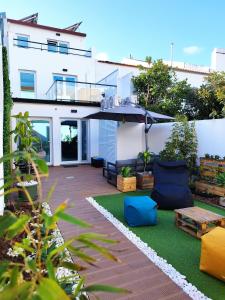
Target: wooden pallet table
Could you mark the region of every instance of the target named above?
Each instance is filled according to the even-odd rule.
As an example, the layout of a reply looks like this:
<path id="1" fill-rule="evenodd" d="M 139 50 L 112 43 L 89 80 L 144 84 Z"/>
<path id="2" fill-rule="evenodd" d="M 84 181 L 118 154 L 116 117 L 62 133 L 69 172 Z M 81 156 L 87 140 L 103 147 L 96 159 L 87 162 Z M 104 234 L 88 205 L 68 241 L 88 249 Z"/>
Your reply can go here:
<path id="1" fill-rule="evenodd" d="M 212 212 L 198 207 L 187 207 L 189 208 L 177 209 L 175 210 L 176 218 L 176 226 L 179 228 L 200 239 L 202 235 L 203 235 L 211 230 L 217 226 L 225 227 L 225 217 L 221 215 Z"/>

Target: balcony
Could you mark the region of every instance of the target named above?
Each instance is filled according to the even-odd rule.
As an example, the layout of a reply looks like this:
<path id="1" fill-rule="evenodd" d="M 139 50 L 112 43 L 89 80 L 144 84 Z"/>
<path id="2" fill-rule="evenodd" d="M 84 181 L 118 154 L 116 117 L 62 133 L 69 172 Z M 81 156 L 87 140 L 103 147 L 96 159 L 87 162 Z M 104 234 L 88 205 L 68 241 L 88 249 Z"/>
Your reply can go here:
<path id="1" fill-rule="evenodd" d="M 72 48 L 65 45 L 64 46 L 60 45 L 53 45 L 53 43 L 43 43 L 27 40 L 15 38 L 13 40 L 13 45 L 19 47 L 19 48 L 34 49 L 45 51 L 52 53 L 58 53 L 66 55 L 74 55 L 88 57 L 92 57 L 92 52 L 91 50 L 87 50 L 75 48 Z"/>
<path id="2" fill-rule="evenodd" d="M 70 102 L 81 103 L 100 104 L 106 99 L 110 99 L 111 102 L 114 101 L 116 93 L 117 86 L 108 84 L 92 83 L 75 81 L 61 80 L 55 80 L 51 86 L 46 93 L 46 99 L 52 101 L 56 101 L 66 103 Z"/>

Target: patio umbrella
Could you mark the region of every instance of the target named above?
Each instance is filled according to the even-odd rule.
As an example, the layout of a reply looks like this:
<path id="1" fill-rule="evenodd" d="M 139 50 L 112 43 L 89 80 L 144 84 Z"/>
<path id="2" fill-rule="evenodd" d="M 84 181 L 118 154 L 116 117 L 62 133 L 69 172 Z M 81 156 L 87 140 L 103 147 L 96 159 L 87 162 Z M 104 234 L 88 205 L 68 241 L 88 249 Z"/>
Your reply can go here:
<path id="1" fill-rule="evenodd" d="M 175 119 L 169 116 L 153 112 L 146 110 L 142 107 L 138 105 L 134 106 L 130 104 L 126 105 L 116 106 L 112 108 L 105 109 L 93 114 L 90 114 L 84 118 L 93 119 L 108 120 L 126 122 L 130 122 L 145 123 L 145 138 L 146 150 L 148 150 L 148 146 L 147 135 L 153 123 L 156 123 L 161 120 L 171 120 Z"/>

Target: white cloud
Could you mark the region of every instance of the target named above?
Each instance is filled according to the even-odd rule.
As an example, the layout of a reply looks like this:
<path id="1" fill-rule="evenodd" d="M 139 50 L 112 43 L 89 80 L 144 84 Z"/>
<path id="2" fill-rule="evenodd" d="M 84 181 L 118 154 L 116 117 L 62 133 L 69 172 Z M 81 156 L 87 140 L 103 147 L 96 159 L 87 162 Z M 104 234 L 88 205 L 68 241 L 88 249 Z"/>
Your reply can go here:
<path id="1" fill-rule="evenodd" d="M 197 46 L 188 46 L 190 47 L 185 47 L 184 46 L 183 51 L 185 54 L 192 55 L 200 53 L 202 50 L 203 49 Z"/>
<path id="2" fill-rule="evenodd" d="M 105 61 L 109 60 L 108 54 L 105 52 L 99 52 L 98 54 L 97 52 L 96 58 L 97 60 L 101 60 Z"/>

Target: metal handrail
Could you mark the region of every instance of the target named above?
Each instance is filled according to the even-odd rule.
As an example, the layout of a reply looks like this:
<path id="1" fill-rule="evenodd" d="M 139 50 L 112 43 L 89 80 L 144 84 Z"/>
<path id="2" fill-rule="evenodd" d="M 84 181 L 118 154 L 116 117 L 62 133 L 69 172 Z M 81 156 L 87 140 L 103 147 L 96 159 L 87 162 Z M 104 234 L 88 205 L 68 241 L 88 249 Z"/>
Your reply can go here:
<path id="1" fill-rule="evenodd" d="M 42 46 L 49 46 L 49 44 L 47 43 L 42 43 L 34 41 L 29 41 L 31 40 L 25 41 L 23 39 L 19 39 L 15 38 L 12 40 L 16 41 L 27 42 L 28 44 L 27 48 L 26 46 L 21 46 L 17 44 L 13 44 L 19 47 L 24 48 L 38 49 L 43 51 L 54 52 L 58 52 L 60 53 L 59 51 L 49 51 L 48 48 L 43 48 Z M 58 45 L 55 47 L 60 48 L 71 50 L 83 52 L 91 54 L 92 52 L 91 50 L 87 50 L 76 48 L 61 46 Z M 29 45 L 29 44 L 34 44 L 39 45 L 42 47 L 33 47 Z M 69 53 L 62 53 L 63 54 L 82 55 L 69 52 L 71 53 L 67 52 Z M 89 57 L 90 56 L 84 55 L 81 56 L 85 56 Z"/>
<path id="2" fill-rule="evenodd" d="M 47 91 L 46 94 L 47 94 L 54 85 L 58 83 L 56 82 L 64 82 L 78 84 L 76 83 L 81 84 L 93 86 L 113 87 L 117 88 L 117 85 L 104 84 L 98 83 L 83 82 L 79 81 L 71 81 L 56 79 L 58 80 L 53 81 L 53 82 L 50 87 Z"/>

